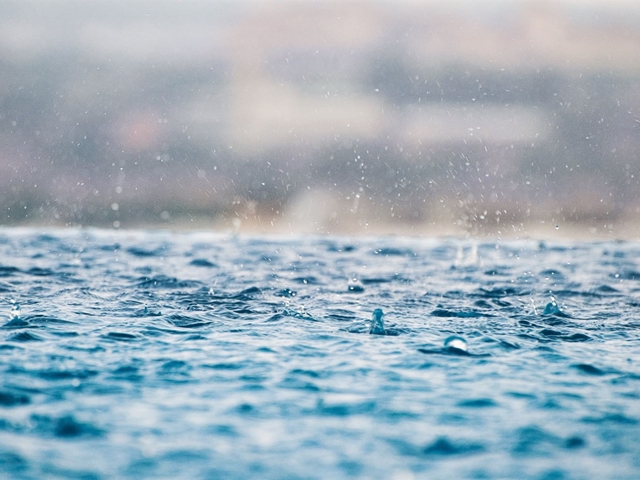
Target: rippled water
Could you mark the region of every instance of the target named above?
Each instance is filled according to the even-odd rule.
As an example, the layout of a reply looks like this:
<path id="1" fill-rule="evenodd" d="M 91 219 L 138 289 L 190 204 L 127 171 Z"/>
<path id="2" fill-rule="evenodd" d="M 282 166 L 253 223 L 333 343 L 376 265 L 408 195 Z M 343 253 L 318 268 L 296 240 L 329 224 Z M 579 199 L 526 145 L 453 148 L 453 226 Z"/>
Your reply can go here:
<path id="1" fill-rule="evenodd" d="M 281 239 L 225 236 L 202 233 L 59 231 L 44 235 L 31 230 L 0 230 L 0 473 L 6 478 L 78 477 L 161 478 L 639 478 L 640 474 L 640 244 L 504 242 L 448 239 L 302 237 Z M 377 308 L 384 310 L 384 334 L 369 334 L 371 314 Z"/>

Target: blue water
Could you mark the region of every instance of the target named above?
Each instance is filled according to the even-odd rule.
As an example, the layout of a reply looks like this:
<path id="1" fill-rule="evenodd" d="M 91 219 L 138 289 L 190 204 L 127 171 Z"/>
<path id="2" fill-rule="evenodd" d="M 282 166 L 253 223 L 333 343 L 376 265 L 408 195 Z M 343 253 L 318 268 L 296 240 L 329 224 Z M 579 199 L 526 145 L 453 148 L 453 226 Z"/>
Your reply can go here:
<path id="1" fill-rule="evenodd" d="M 63 230 L 50 233 L 0 229 L 0 475 L 5 478 L 383 478 L 640 478 L 640 244 L 620 242 L 587 243 L 445 239 L 302 237 L 280 239 L 189 233 Z M 383 309 L 385 334 L 368 334 L 374 309 Z"/>

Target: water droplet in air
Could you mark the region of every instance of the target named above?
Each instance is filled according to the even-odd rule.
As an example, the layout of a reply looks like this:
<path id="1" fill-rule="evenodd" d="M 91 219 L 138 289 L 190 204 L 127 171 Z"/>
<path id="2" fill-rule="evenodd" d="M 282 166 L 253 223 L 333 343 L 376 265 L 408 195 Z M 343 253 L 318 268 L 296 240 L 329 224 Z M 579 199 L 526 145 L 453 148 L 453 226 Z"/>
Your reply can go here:
<path id="1" fill-rule="evenodd" d="M 450 336 L 446 338 L 444 344 L 444 348 L 450 351 L 455 352 L 468 352 L 468 346 L 467 341 L 463 338 L 459 336 L 453 335 L 455 336 Z"/>
<path id="2" fill-rule="evenodd" d="M 10 317 L 11 320 L 16 320 L 20 319 L 21 308 L 19 304 L 14 304 L 12 307 Z"/>
<path id="3" fill-rule="evenodd" d="M 360 293 L 364 292 L 364 287 L 358 278 L 354 276 L 351 276 L 348 281 L 348 291 L 351 292 L 356 293 Z"/>

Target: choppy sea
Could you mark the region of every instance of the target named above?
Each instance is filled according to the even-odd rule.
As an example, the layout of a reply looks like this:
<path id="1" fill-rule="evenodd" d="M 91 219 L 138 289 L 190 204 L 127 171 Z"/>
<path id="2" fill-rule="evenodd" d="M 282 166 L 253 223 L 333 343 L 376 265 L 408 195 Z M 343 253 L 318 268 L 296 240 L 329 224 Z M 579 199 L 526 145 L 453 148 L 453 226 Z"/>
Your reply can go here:
<path id="1" fill-rule="evenodd" d="M 556 242 L 384 237 L 258 237 L 195 233 L 129 231 L 0 229 L 0 478 L 199 478 L 324 479 L 347 478 L 396 479 L 433 478 L 640 479 L 640 243 L 627 242 Z M 383 310 L 384 334 L 369 334 L 373 310 Z"/>

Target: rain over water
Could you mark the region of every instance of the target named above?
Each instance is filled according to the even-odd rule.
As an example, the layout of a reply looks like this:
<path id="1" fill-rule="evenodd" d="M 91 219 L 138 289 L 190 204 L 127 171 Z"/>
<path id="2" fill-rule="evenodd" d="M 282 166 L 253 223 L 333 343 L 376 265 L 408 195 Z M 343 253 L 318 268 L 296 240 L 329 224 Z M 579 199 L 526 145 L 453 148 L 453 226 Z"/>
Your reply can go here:
<path id="1" fill-rule="evenodd" d="M 639 479 L 640 469 L 640 4 L 637 0 L 508 0 L 350 1 L 0 0 L 0 479 L 69 479 Z"/>

